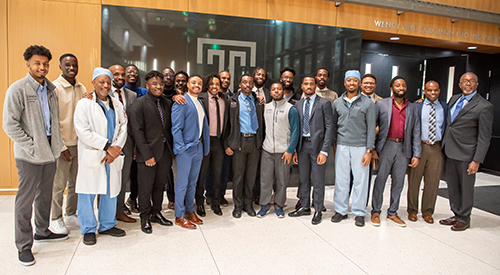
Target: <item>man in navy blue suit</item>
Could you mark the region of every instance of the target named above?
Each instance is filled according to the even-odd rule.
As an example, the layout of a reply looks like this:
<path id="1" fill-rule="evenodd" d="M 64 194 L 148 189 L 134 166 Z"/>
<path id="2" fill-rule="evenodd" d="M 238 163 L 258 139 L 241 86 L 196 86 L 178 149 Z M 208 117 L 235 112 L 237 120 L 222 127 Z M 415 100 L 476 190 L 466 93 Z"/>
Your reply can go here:
<path id="1" fill-rule="evenodd" d="M 197 75 L 193 75 L 188 80 L 187 86 L 188 91 L 184 96 L 186 104 L 182 105 L 174 102 L 172 113 L 172 131 L 174 143 L 174 153 L 177 159 L 177 180 L 175 188 L 175 224 L 188 229 L 195 229 L 197 224 L 203 224 L 202 220 L 198 218 L 195 212 L 195 205 L 194 201 L 197 182 L 203 157 L 209 153 L 210 145 L 210 136 L 208 123 L 204 109 L 198 95 L 202 89 L 202 81 L 201 77 Z"/>
<path id="2" fill-rule="evenodd" d="M 423 176 L 424 180 L 424 186 L 421 207 L 421 212 L 425 222 L 432 224 L 434 221 L 432 217 L 434 212 L 438 189 L 444 163 L 444 158 L 441 149 L 441 142 L 446 125 L 447 112 L 448 108 L 446 103 L 438 99 L 440 92 L 439 84 L 435 81 L 431 80 L 426 83 L 424 91 L 425 100 L 416 104 L 417 115 L 421 121 L 421 154 L 419 164 L 414 168 L 408 169 L 408 194 L 407 192 L 408 205 L 407 209 L 408 215 L 408 220 L 415 222 L 417 218 L 419 199 L 420 186 Z"/>

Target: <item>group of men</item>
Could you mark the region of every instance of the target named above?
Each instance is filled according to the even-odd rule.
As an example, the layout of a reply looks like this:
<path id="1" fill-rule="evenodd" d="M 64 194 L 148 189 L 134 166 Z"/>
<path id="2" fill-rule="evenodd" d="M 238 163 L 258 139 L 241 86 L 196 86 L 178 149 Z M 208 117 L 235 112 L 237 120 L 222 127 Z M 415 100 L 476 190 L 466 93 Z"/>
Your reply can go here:
<path id="1" fill-rule="evenodd" d="M 140 213 L 141 231 L 152 234 L 152 223 L 170 226 L 174 224 L 161 214 L 164 190 L 169 200 L 168 207 L 175 210 L 175 224 L 192 230 L 204 222 L 197 216 L 205 216 L 205 198 L 215 215 L 222 215 L 221 205 L 228 204 L 224 196 L 228 180 L 233 182 L 233 218 L 240 218 L 245 211 L 249 216 L 265 217 L 273 205 L 278 218 L 285 217 L 286 193 L 292 162 L 299 167 L 298 205 L 288 216 L 312 215 L 311 206 L 315 209 L 311 224 L 320 224 L 324 208 L 326 158 L 335 158 L 334 224 L 348 218 L 350 196 L 356 226 L 364 226 L 373 169 L 379 170 L 373 185 L 371 224 L 379 226 L 385 186 L 389 173 L 391 177 L 390 204 L 386 218 L 402 228 L 406 225 L 397 213 L 408 166 L 408 220 L 417 221 L 420 185 L 423 176 L 425 185 L 420 210 L 425 221 L 431 224 L 441 172 L 445 168 L 453 217 L 439 221 L 456 232 L 469 228 L 476 173 L 488 150 L 492 128 L 493 106 L 477 93 L 478 79 L 474 73 L 464 73 L 458 83 L 463 92 L 452 97 L 448 104 L 439 100 L 439 84 L 432 80 L 425 84 L 424 99 L 415 104 L 406 99 L 407 86 L 404 77 L 396 76 L 390 82 L 391 97 L 383 99 L 375 94 L 376 78 L 372 73 L 361 76 L 357 70 L 346 71 L 344 80 L 345 92 L 340 95 L 326 87 L 331 73 L 324 68 L 302 78 L 301 91 L 294 91 L 295 69 L 286 67 L 280 71 L 280 80 L 266 88 L 267 72 L 257 67 L 252 74 L 243 74 L 239 80 L 239 91 L 234 93 L 229 90 L 231 75 L 226 71 L 204 77 L 166 68 L 161 72 L 153 70 L 145 75 L 145 89 L 140 87 L 139 70 L 133 65 L 94 69 L 92 80 L 94 90 L 90 92 L 77 80 L 78 60 L 72 53 L 60 56 L 61 75 L 52 83 L 46 77 L 52 55 L 44 46 L 31 46 L 23 53 L 29 72 L 24 78 L 12 84 L 6 94 L 3 115 L 3 128 L 13 141 L 19 184 L 15 208 L 15 231 L 20 263 L 27 266 L 36 263 L 31 250 L 33 241 L 52 241 L 68 239 L 67 222 L 79 223 L 84 245 L 96 244 L 96 233 L 118 237 L 125 235 L 125 231 L 116 227 L 117 221 L 136 222 L 130 213 Z M 66 219 L 62 218 L 63 191 L 66 190 Z M 33 203 L 35 207 L 35 233 L 33 237 L 31 222 Z M 96 196 L 99 204 L 97 221 L 93 210 Z M 257 213 L 252 206 L 255 200 L 261 206 Z M 131 195 L 125 202 L 125 193 L 129 185 Z M 51 210 L 52 223 L 49 231 Z"/>

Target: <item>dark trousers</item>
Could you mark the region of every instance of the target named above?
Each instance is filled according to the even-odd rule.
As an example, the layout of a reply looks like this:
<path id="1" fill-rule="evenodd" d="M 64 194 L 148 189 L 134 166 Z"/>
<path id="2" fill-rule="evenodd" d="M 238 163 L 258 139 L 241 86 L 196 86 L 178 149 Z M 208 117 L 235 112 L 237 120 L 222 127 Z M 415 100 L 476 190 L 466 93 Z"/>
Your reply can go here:
<path id="1" fill-rule="evenodd" d="M 445 171 L 448 188 L 450 205 L 451 209 L 455 216 L 457 218 L 466 223 L 470 223 L 471 212 L 473 207 L 474 189 L 476 174 L 468 175 L 467 169 L 470 162 L 454 160 L 447 158 L 445 165 Z"/>
<path id="2" fill-rule="evenodd" d="M 299 171 L 299 185 L 301 205 L 304 207 L 309 208 L 311 204 L 311 186 L 313 186 L 313 205 L 316 211 L 321 211 L 323 207 L 324 203 L 325 183 L 326 163 L 322 165 L 317 165 L 317 160 L 318 154 L 315 154 L 310 141 L 303 139 L 301 151 L 298 153 Z"/>
<path id="3" fill-rule="evenodd" d="M 33 211 L 33 203 L 35 208 L 35 234 L 43 236 L 48 236 L 51 232 L 48 228 L 49 226 L 54 177 L 56 172 L 56 162 L 40 165 L 32 164 L 28 162 L 16 159 L 16 166 L 18 170 L 19 184 L 18 191 L 15 200 L 15 241 L 18 251 L 31 250 L 33 243 L 33 232 L 31 220 Z"/>
<path id="4" fill-rule="evenodd" d="M 210 136 L 210 150 L 208 155 L 203 157 L 203 160 L 201 166 L 200 174 L 198 178 L 195 197 L 197 205 L 204 205 L 204 196 L 203 196 L 207 179 L 210 173 L 212 177 L 212 188 L 213 192 L 212 194 L 213 198 L 212 203 L 214 205 L 219 205 L 221 196 L 221 176 L 224 156 L 225 154 L 222 142 L 222 140 L 216 137 Z"/>
<path id="5" fill-rule="evenodd" d="M 226 154 L 224 154 L 223 166 L 222 170 L 221 181 L 221 198 L 224 197 L 225 193 L 226 193 L 227 187 L 229 181 L 233 181 L 233 172 L 232 167 L 233 157 Z M 207 191 L 209 191 L 209 188 L 207 188 Z"/>
<path id="6" fill-rule="evenodd" d="M 407 197 L 408 201 L 407 212 L 410 214 L 417 214 L 418 212 L 420 187 L 423 176 L 424 182 L 424 188 L 421 203 L 421 212 L 423 216 L 428 216 L 434 213 L 439 184 L 443 168 L 443 156 L 440 144 L 429 145 L 429 144 L 422 143 L 421 157 L 417 167 L 408 169 L 408 190 Z"/>
<path id="7" fill-rule="evenodd" d="M 165 190 L 167 194 L 168 201 L 171 202 L 175 202 L 175 184 L 173 170 L 171 166 L 168 170 L 168 174 L 167 179 L 168 179 L 165 185 Z"/>
<path id="8" fill-rule="evenodd" d="M 125 193 L 127 189 L 127 185 L 131 186 L 130 185 L 131 166 L 133 161 L 133 157 L 132 154 L 128 154 L 126 153 L 125 155 L 123 168 L 122 171 L 122 177 L 121 188 L 120 192 L 117 197 L 117 211 L 116 209 L 117 214 L 122 213 L 123 213 L 125 207 L 124 203 L 125 197 Z"/>
<path id="9" fill-rule="evenodd" d="M 136 161 L 134 160 L 133 160 L 131 165 L 130 172 L 130 193 L 129 198 L 132 200 L 136 201 L 138 197 L 138 165 Z"/>
<path id="10" fill-rule="evenodd" d="M 151 215 L 155 215 L 161 211 L 163 199 L 163 193 L 169 170 L 172 164 L 172 160 L 167 152 L 166 145 L 163 154 L 160 160 L 156 160 L 156 165 L 152 166 L 146 166 L 145 162 L 137 163 L 138 171 L 138 177 L 140 181 L 138 185 L 140 215 L 141 220 L 149 218 Z"/>
<path id="11" fill-rule="evenodd" d="M 241 150 L 234 151 L 233 158 L 233 201 L 235 205 L 235 208 L 241 208 L 244 206 L 251 206 L 253 199 L 253 189 L 255 185 L 256 177 L 261 150 L 256 147 L 256 143 L 255 136 L 247 137 L 242 136 L 240 142 L 241 146 Z"/>

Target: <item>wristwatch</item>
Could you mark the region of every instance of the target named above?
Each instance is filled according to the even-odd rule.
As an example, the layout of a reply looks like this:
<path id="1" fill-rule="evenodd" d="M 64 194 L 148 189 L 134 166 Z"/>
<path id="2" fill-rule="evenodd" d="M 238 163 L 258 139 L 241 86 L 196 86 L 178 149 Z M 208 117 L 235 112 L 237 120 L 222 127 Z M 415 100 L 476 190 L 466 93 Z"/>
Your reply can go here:
<path id="1" fill-rule="evenodd" d="M 373 150 L 369 149 L 368 148 L 366 152 L 372 154 Z"/>

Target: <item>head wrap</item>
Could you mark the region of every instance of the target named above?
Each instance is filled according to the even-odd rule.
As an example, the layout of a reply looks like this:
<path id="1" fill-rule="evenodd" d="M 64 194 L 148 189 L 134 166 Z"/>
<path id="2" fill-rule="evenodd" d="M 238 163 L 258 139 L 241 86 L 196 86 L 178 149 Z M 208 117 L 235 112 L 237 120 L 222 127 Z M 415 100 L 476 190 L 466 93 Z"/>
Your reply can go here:
<path id="1" fill-rule="evenodd" d="M 94 70 L 92 78 L 92 82 L 96 78 L 101 75 L 106 75 L 110 77 L 110 78 L 112 82 L 113 78 L 111 71 L 107 69 L 100 67 L 96 67 Z"/>
<path id="2" fill-rule="evenodd" d="M 357 80 L 361 80 L 361 76 L 359 71 L 357 70 L 350 70 L 345 73 L 345 76 L 344 80 L 345 80 L 350 77 L 355 77 L 359 79 Z"/>

